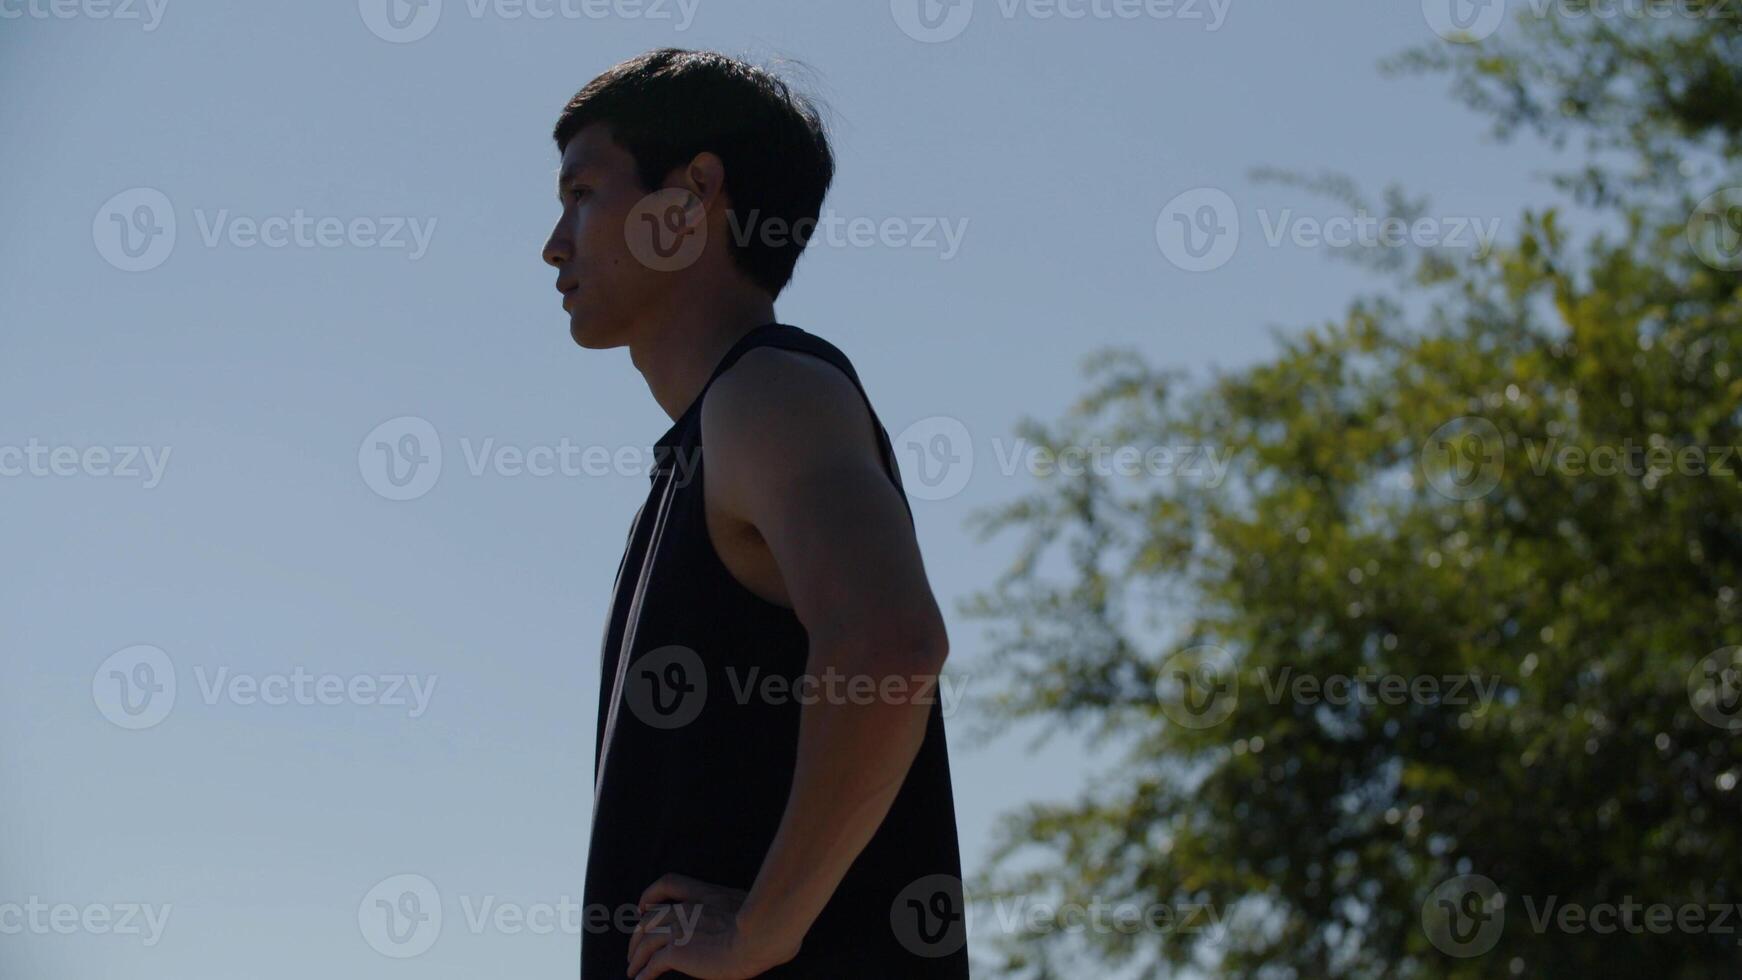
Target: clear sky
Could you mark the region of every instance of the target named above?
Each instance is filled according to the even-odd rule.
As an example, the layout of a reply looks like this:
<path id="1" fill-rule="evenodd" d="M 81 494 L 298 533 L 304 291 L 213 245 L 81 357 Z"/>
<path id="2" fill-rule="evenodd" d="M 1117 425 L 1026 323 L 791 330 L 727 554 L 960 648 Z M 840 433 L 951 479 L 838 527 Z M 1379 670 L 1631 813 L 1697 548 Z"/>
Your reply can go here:
<path id="1" fill-rule="evenodd" d="M 551 124 L 568 95 L 615 60 L 668 44 L 807 63 L 801 83 L 827 101 L 840 166 L 824 229 L 777 308 L 782 319 L 833 340 L 853 358 L 887 429 L 921 452 L 940 434 L 970 448 L 973 470 L 913 501 L 928 570 L 949 620 L 964 720 L 981 688 L 982 626 L 954 608 L 1003 570 L 1014 540 L 975 543 L 964 518 L 1023 491 L 1033 477 L 1000 471 L 1020 417 L 1055 418 L 1080 391 L 1081 356 L 1110 343 L 1138 347 L 1155 362 L 1201 372 L 1263 357 L 1270 334 L 1333 318 L 1368 280 L 1310 242 L 1335 204 L 1248 178 L 1257 166 L 1343 171 L 1373 193 L 1392 180 L 1431 195 L 1446 234 L 1498 221 L 1504 238 L 1520 205 L 1545 199 L 1545 150 L 1494 145 L 1439 79 L 1382 79 L 1379 58 L 1435 37 L 1419 3 L 978 1 L 927 20 L 905 0 L 440 0 L 419 10 L 395 1 L 0 0 L 0 554 L 0 976 L 23 978 L 572 977 L 580 937 L 546 916 L 580 897 L 588 825 L 600 630 L 624 535 L 647 486 L 644 451 L 669 424 L 624 354 L 575 348 L 539 250 L 556 215 Z M 998 813 L 1118 775 L 1069 742 L 1038 750 L 1014 737 L 953 754 L 965 864 L 978 872 Z M 375 900 L 412 895 L 424 920 L 412 937 L 384 935 Z M 1229 255 L 1185 246 L 1181 229 L 1217 227 L 1231 208 L 1243 232 Z M 426 458 L 421 478 L 386 472 L 379 444 Z"/>

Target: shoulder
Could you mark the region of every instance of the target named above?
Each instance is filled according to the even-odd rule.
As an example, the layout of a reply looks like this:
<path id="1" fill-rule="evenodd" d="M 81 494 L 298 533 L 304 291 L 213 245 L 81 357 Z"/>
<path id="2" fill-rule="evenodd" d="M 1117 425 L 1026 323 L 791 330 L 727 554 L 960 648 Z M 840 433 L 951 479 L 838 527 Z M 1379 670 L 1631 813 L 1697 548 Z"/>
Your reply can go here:
<path id="1" fill-rule="evenodd" d="M 767 346 L 751 349 L 715 381 L 703 403 L 701 417 L 705 445 L 717 445 L 720 438 L 733 443 L 748 438 L 775 436 L 809 441 L 821 438 L 857 440 L 860 435 L 871 438 L 871 413 L 854 380 L 838 366 L 814 354 Z"/>
<path id="2" fill-rule="evenodd" d="M 700 424 L 710 472 L 739 484 L 762 483 L 779 474 L 825 466 L 860 465 L 880 467 L 873 417 L 856 383 L 838 366 L 810 353 L 765 346 L 751 349 L 714 381 L 702 406 Z"/>

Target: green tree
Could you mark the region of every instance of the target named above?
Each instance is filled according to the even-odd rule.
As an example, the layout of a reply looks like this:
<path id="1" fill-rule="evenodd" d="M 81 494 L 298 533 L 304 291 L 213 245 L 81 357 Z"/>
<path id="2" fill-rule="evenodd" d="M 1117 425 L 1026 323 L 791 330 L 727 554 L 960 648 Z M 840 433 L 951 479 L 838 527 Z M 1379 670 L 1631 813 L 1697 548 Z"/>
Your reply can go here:
<path id="1" fill-rule="evenodd" d="M 1430 44 L 1386 62 L 1391 72 L 1445 71 L 1454 77 L 1457 97 L 1492 117 L 1497 136 L 1530 131 L 1561 146 L 1580 136 L 1591 159 L 1587 166 L 1556 181 L 1590 204 L 1630 207 L 1638 203 L 1640 191 L 1676 189 L 1689 181 L 1710 178 L 1742 152 L 1742 14 L 1732 0 L 1540 0 L 1551 4 L 1549 16 L 1521 16 L 1514 32 L 1485 39 L 1481 44 Z M 1614 16 L 1622 7 L 1634 8 L 1642 15 Z"/>
<path id="2" fill-rule="evenodd" d="M 1082 800 L 1026 808 L 1004 822 L 994 868 L 969 894 L 1170 907 L 1186 917 L 1131 930 L 1014 932 L 998 944 L 1010 976 L 1085 976 L 1083 962 L 1161 972 L 1188 963 L 1228 976 L 1734 976 L 1742 965 L 1742 920 L 1707 910 L 1742 899 L 1742 457 L 1742 321 L 1736 210 L 1696 208 L 1742 160 L 1737 21 L 1564 20 L 1565 6 L 1499 44 L 1416 52 L 1394 66 L 1449 70 L 1472 103 L 1547 133 L 1586 130 L 1597 153 L 1565 186 L 1620 216 L 1619 229 L 1574 241 L 1554 207 L 1524 214 L 1516 240 L 1474 258 L 1422 252 L 1378 262 L 1425 303 L 1364 296 L 1340 320 L 1281 338 L 1267 363 L 1200 381 L 1150 367 L 1136 351 L 1105 351 L 1087 361 L 1087 393 L 1055 424 L 1024 420 L 1019 432 L 1038 446 L 1212 447 L 1233 457 L 1226 479 L 1129 477 L 1086 468 L 976 517 L 983 534 L 1019 533 L 1019 560 L 964 611 L 987 620 L 994 652 L 982 672 L 1005 679 L 991 712 L 995 731 L 1024 720 L 1078 728 L 1122 757 Z M 1606 935 L 1560 912 L 1627 903 L 1701 907 L 1705 926 L 1653 931 L 1641 907 Z M 1712 167 L 1653 167 L 1679 147 Z"/>

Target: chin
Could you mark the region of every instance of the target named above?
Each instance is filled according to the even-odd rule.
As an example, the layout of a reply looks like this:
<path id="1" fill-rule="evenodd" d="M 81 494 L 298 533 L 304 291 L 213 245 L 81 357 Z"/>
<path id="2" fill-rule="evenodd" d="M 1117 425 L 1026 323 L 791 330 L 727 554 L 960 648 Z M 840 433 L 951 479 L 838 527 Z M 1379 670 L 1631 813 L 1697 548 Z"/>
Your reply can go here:
<path id="1" fill-rule="evenodd" d="M 615 339 L 620 332 L 613 329 L 610 323 L 591 317 L 578 314 L 570 316 L 570 336 L 579 347 L 590 349 L 609 349 L 623 344 Z"/>

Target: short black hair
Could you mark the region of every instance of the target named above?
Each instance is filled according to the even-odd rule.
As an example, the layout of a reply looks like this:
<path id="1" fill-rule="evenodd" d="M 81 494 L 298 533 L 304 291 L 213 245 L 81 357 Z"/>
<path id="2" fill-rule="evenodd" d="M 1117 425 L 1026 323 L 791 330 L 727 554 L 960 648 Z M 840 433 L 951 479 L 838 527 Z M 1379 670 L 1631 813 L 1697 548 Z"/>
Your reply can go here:
<path id="1" fill-rule="evenodd" d="M 659 188 L 670 172 L 704 151 L 714 152 L 724 162 L 725 186 L 737 227 L 752 233 L 732 236 L 732 254 L 739 269 L 775 296 L 785 287 L 818 219 L 834 170 L 833 155 L 816 103 L 767 70 L 716 52 L 663 48 L 620 62 L 586 84 L 565 106 L 552 133 L 560 153 L 586 125 L 604 123 L 614 141 L 635 159 L 640 182 L 650 192 Z M 766 237 L 759 230 L 773 220 L 781 222 L 790 233 Z"/>

